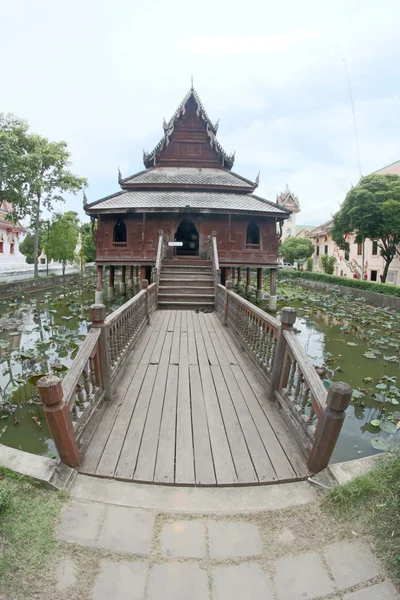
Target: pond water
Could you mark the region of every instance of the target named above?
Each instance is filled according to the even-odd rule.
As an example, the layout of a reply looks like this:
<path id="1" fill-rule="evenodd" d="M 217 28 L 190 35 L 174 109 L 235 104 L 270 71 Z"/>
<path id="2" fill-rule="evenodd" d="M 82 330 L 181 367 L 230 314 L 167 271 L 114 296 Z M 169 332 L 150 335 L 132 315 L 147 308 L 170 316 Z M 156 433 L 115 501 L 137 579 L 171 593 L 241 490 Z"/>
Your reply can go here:
<path id="1" fill-rule="evenodd" d="M 95 278 L 90 274 L 78 282 L 58 286 L 52 290 L 30 294 L 19 294 L 11 299 L 0 301 L 0 443 L 32 453 L 49 456 L 56 456 L 56 450 L 48 429 L 35 384 L 42 374 L 51 373 L 63 378 L 88 330 L 89 307 L 94 300 Z M 107 314 L 133 296 L 134 292 L 128 292 L 127 296 L 117 295 L 113 303 L 106 303 Z"/>
<path id="2" fill-rule="evenodd" d="M 312 363 L 319 367 L 326 367 L 322 377 L 327 388 L 333 381 L 345 381 L 353 387 L 353 396 L 341 434 L 332 457 L 332 462 L 344 461 L 374 454 L 399 443 L 400 437 L 400 315 L 394 311 L 372 307 L 360 298 L 356 299 L 334 289 L 328 293 L 302 288 L 288 278 L 281 277 L 278 283 L 278 311 L 285 306 L 294 306 L 297 310 L 296 332 Z M 268 301 L 261 303 L 261 307 L 268 312 Z M 249 299 L 255 302 L 254 296 Z"/>

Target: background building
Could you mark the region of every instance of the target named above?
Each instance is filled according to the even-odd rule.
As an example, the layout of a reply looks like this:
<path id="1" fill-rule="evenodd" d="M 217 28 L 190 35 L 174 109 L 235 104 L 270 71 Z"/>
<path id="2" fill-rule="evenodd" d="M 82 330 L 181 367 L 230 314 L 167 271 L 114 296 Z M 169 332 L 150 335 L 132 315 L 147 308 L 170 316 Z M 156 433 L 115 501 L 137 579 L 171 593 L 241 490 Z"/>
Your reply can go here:
<path id="1" fill-rule="evenodd" d="M 26 257 L 19 251 L 19 245 L 27 232 L 18 222 L 15 224 L 7 219 L 7 215 L 12 213 L 12 204 L 6 201 L 0 202 L 0 269 L 6 269 L 22 267 L 26 265 Z"/>
<path id="2" fill-rule="evenodd" d="M 277 204 L 286 209 L 290 210 L 292 214 L 290 215 L 288 219 L 283 222 L 282 235 L 282 243 L 286 239 L 290 237 L 295 237 L 297 233 L 296 226 L 296 217 L 300 210 L 300 206 L 299 202 L 298 197 L 293 194 L 290 190 L 287 183 L 285 191 L 278 194 L 276 200 Z"/>

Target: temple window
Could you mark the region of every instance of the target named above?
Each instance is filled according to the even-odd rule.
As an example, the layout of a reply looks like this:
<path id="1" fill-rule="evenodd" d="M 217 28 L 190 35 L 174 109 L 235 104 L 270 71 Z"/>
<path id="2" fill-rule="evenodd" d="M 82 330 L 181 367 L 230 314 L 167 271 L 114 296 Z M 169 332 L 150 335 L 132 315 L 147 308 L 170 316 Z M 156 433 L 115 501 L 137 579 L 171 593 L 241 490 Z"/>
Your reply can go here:
<path id="1" fill-rule="evenodd" d="M 3 241 L 0 241 L 0 253 L 4 253 L 4 245 Z"/>
<path id="2" fill-rule="evenodd" d="M 126 245 L 127 241 L 127 237 L 126 226 L 123 219 L 119 219 L 116 223 L 114 227 L 113 234 L 113 244 L 117 244 L 119 245 L 121 244 Z"/>
<path id="3" fill-rule="evenodd" d="M 259 248 L 260 246 L 260 232 L 259 228 L 257 224 L 253 222 L 250 222 L 247 228 L 246 241 L 246 248 L 250 248 L 251 249 L 255 247 Z"/>
<path id="4" fill-rule="evenodd" d="M 10 254 L 14 254 L 15 246 L 14 242 L 11 242 L 10 245 Z"/>

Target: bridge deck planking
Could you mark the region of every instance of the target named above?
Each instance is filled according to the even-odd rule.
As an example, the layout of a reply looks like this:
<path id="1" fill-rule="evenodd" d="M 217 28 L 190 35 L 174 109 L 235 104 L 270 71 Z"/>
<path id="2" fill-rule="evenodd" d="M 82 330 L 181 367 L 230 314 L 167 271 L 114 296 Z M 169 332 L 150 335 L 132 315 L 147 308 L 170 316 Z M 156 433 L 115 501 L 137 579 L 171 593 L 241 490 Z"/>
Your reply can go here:
<path id="1" fill-rule="evenodd" d="M 242 485 L 302 479 L 308 475 L 305 462 L 276 410 L 271 404 L 250 360 L 216 314 L 164 310 L 156 311 L 126 363 L 126 368 L 114 394 L 114 399 L 107 408 L 90 442 L 80 468 L 81 472 L 97 476 L 142 482 L 184 485 Z"/>

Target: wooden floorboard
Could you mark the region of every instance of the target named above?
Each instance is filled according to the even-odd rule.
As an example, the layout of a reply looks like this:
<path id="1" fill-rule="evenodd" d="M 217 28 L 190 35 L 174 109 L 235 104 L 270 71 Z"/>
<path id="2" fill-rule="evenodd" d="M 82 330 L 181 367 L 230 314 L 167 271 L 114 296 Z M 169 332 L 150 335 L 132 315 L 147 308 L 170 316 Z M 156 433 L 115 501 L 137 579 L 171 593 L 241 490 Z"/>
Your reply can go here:
<path id="1" fill-rule="evenodd" d="M 265 382 L 228 328 L 224 326 L 216 313 L 165 310 L 152 313 L 150 326 L 146 327 L 126 361 L 124 371 L 115 390 L 113 399 L 107 407 L 88 445 L 80 471 L 91 475 L 143 482 L 176 485 L 241 485 L 295 480 L 308 476 L 306 465 L 296 444 L 289 434 L 277 410 L 267 398 Z"/>

